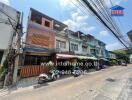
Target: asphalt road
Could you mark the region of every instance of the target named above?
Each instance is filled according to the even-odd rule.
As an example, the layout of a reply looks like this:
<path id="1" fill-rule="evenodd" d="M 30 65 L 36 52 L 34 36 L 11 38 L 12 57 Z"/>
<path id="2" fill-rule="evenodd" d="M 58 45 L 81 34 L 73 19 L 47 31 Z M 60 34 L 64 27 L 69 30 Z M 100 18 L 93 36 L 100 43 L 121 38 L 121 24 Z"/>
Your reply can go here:
<path id="1" fill-rule="evenodd" d="M 39 86 L 39 85 L 34 86 L 34 88 L 28 88 L 21 91 L 19 89 L 16 91 L 9 94 L 5 96 L 0 97 L 0 100 L 128 100 L 122 98 L 124 94 L 123 92 L 126 91 L 125 88 L 127 85 L 129 80 L 130 80 L 132 73 L 132 65 L 127 66 L 129 67 L 121 66 L 116 66 L 112 67 L 102 70 L 95 72 L 88 73 L 87 75 L 83 75 L 79 77 L 76 78 L 72 77 L 60 80 Z M 130 93 L 129 96 L 130 98 Z M 132 83 L 132 80 L 131 81 Z"/>

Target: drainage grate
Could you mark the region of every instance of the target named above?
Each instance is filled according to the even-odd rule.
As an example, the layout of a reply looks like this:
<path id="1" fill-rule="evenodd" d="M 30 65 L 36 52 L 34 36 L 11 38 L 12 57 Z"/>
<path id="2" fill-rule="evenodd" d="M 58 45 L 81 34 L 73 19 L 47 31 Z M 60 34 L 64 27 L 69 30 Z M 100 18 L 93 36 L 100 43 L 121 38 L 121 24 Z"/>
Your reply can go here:
<path id="1" fill-rule="evenodd" d="M 111 78 L 107 78 L 106 81 L 113 82 L 117 81 L 116 80 Z"/>

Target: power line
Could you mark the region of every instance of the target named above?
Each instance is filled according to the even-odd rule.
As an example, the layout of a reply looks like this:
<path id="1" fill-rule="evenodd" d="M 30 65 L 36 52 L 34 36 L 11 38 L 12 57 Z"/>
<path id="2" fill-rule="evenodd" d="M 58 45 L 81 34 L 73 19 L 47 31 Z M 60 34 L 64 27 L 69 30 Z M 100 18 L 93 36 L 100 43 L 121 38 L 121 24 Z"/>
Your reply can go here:
<path id="1" fill-rule="evenodd" d="M 118 33 L 118 35 L 117 35 L 118 37 L 122 37 L 122 36 L 119 31 L 117 31 L 117 28 L 116 31 L 114 31 Z M 118 27 L 113 24 L 114 26 L 113 27 L 115 28 L 115 27 Z M 97 0 L 96 0 L 97 1 Z M 99 5 L 99 4 L 98 5 Z M 102 16 L 101 16 L 102 17 Z M 110 18 L 111 18 L 111 17 Z M 119 30 L 119 29 L 118 30 Z"/>
<path id="2" fill-rule="evenodd" d="M 1 12 L 9 18 L 11 19 L 16 23 L 18 22 L 13 18 L 11 17 L 5 12 L 1 9 L 0 8 L 0 12 Z"/>
<path id="3" fill-rule="evenodd" d="M 85 7 L 83 8 L 87 8 L 86 7 L 90 9 L 93 14 L 97 16 L 100 21 L 107 29 L 111 31 L 118 40 L 128 49 L 127 45 L 125 44 L 123 40 L 119 37 L 119 33 L 121 32 L 117 31 L 119 30 L 111 29 L 110 25 L 113 25 L 110 23 L 106 23 L 104 19 L 103 20 L 104 17 L 99 14 L 100 13 L 96 11 L 99 11 L 94 9 L 97 8 L 92 6 L 94 5 L 90 5 L 92 4 L 88 1 L 86 0 L 81 0 L 84 5 L 85 3 Z M 114 27 L 113 26 L 113 28 L 114 28 Z M 120 35 L 121 35 L 122 34 L 120 34 Z"/>

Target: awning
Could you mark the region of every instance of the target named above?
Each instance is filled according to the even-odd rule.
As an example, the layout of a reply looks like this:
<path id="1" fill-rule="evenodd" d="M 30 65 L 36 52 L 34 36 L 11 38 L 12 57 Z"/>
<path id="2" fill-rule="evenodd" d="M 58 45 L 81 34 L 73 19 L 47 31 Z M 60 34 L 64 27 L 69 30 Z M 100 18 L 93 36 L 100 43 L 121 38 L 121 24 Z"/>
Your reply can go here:
<path id="1" fill-rule="evenodd" d="M 97 60 L 97 58 L 93 56 L 94 57 L 88 57 L 93 60 Z"/>
<path id="2" fill-rule="evenodd" d="M 100 58 L 100 60 L 108 61 L 108 59 L 104 58 Z"/>
<path id="3" fill-rule="evenodd" d="M 76 58 L 76 56 L 75 55 L 63 54 L 56 54 L 56 58 L 59 59 L 65 59 Z"/>
<path id="4" fill-rule="evenodd" d="M 50 54 L 54 52 L 54 49 L 43 48 L 41 47 L 29 46 L 31 47 L 26 47 L 23 49 L 24 53 L 28 53 L 37 54 L 41 54 L 39 55 L 44 54 Z"/>
<path id="5" fill-rule="evenodd" d="M 86 59 L 97 60 L 97 59 L 98 58 L 94 57 L 82 56 L 75 56 L 79 59 Z"/>
<path id="6" fill-rule="evenodd" d="M 68 59 L 72 58 L 85 59 L 97 60 L 97 58 L 93 56 L 90 57 L 86 56 L 73 55 L 65 54 L 56 54 L 56 58 L 59 59 Z"/>

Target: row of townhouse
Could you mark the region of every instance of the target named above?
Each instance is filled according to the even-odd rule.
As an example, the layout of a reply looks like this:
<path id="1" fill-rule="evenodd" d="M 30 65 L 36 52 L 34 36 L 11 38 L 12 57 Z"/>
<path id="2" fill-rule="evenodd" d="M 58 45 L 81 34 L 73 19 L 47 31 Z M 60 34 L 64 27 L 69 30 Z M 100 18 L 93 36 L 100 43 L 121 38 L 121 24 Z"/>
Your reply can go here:
<path id="1" fill-rule="evenodd" d="M 93 63 L 96 61 L 101 60 L 106 60 L 106 52 L 105 43 L 97 39 L 93 36 L 89 34 L 84 33 L 79 31 L 75 32 L 71 30 L 68 29 L 68 26 L 59 21 L 44 14 L 32 8 L 31 7 L 30 12 L 28 19 L 28 23 L 26 40 L 24 50 L 23 48 L 23 53 L 21 57 L 20 64 L 22 66 L 19 73 L 21 77 L 26 77 L 40 74 L 43 70 L 41 64 L 46 62 L 53 61 L 54 63 L 70 61 L 68 62 L 74 62 L 78 59 L 86 60 Z M 70 69 L 70 66 L 66 66 L 65 68 L 61 66 L 57 66 L 59 70 L 60 69 Z M 36 68 L 35 71 L 38 70 L 35 74 L 34 69 L 35 68 Z M 26 71 L 29 69 L 30 69 L 30 71 Z M 30 72 L 31 74 L 28 73 Z"/>
<path id="2" fill-rule="evenodd" d="M 78 31 L 76 32 L 69 30 L 67 25 L 63 24 L 63 23 L 52 18 L 36 10 L 31 8 L 30 13 L 28 19 L 27 34 L 24 49 L 23 47 L 23 52 L 21 52 L 19 63 L 19 67 L 18 74 L 21 77 L 27 77 L 39 75 L 41 73 L 45 72 L 45 66 L 41 66 L 42 63 L 48 63 L 49 61 L 53 61 L 54 63 L 63 62 L 76 62 L 80 60 L 83 61 L 88 62 L 92 62 L 92 64 L 100 60 L 104 60 L 106 61 L 108 57 L 106 52 L 105 43 L 97 39 L 93 36 L 89 34 Z M 15 37 L 13 37 L 15 33 L 15 31 L 10 24 L 7 15 L 11 18 L 14 18 L 10 21 L 16 26 L 17 22 L 20 18 L 21 13 L 13 8 L 1 3 L 0 4 L 0 9 L 5 12 L 0 14 L 0 18 L 3 22 L 4 23 L 0 23 L 0 25 L 2 37 L 0 39 L 0 60 L 1 66 L 5 60 L 8 53 L 9 48 L 12 47 L 13 49 L 17 48 L 16 46 Z M 60 69 L 71 69 L 71 66 L 65 66 L 67 67 L 61 66 L 56 66 Z M 4 13 L 8 14 L 6 15 Z"/>

